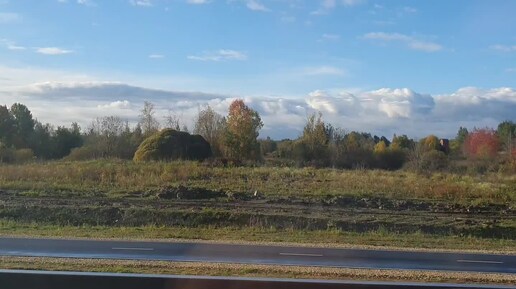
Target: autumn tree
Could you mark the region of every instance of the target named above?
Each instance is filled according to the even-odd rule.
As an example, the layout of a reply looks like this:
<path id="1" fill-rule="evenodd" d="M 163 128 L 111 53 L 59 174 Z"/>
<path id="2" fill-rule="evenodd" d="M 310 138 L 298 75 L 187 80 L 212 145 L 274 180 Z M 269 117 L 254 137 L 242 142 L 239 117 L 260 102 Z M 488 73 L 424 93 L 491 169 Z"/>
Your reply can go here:
<path id="1" fill-rule="evenodd" d="M 256 111 L 248 107 L 240 98 L 231 102 L 227 119 L 227 127 L 225 137 L 225 144 L 228 156 L 236 159 L 255 160 L 260 157 L 260 146 L 257 140 L 259 134 L 259 130 L 264 126 L 259 115 Z"/>
<path id="2" fill-rule="evenodd" d="M 320 164 L 327 162 L 329 145 L 333 129 L 333 127 L 329 125 L 325 124 L 322 118 L 322 114 L 320 113 L 314 113 L 308 117 L 307 122 L 303 130 L 303 134 L 301 140 L 305 148 L 305 152 L 304 159 L 307 161 L 314 161 Z"/>
<path id="3" fill-rule="evenodd" d="M 139 123 L 141 129 L 144 136 L 147 137 L 153 134 L 159 130 L 160 125 L 155 116 L 155 109 L 154 104 L 150 103 L 152 102 L 145 101 L 144 106 L 141 111 Z"/>
<path id="4" fill-rule="evenodd" d="M 491 159 L 496 157 L 500 148 L 500 141 L 496 132 L 492 129 L 486 128 L 481 129 L 476 129 L 469 134 L 465 141 L 464 146 L 464 150 L 467 156 L 474 159 Z"/>
<path id="5" fill-rule="evenodd" d="M 202 136 L 210 143 L 212 151 L 214 156 L 221 156 L 223 151 L 223 139 L 226 128 L 226 119 L 221 115 L 215 112 L 208 104 L 204 109 L 200 110 L 196 119 L 194 129 L 194 134 L 198 134 Z"/>
<path id="6" fill-rule="evenodd" d="M 411 139 L 406 135 L 402 135 L 398 136 L 395 134 L 392 141 L 391 146 L 394 149 L 411 149 L 413 148 L 415 144 L 413 140 Z"/>
<path id="7" fill-rule="evenodd" d="M 376 163 L 376 167 L 383 169 L 393 170 L 398 169 L 402 167 L 405 161 L 405 149 L 401 148 L 399 145 L 392 142 L 389 147 L 386 143 L 382 140 L 376 144 L 373 152 L 375 157 Z"/>
<path id="8" fill-rule="evenodd" d="M 95 154 L 91 158 L 104 158 L 108 157 L 131 158 L 136 148 L 130 148 L 130 140 L 131 136 L 127 121 L 117 116 L 108 116 L 104 117 L 96 118 L 91 124 L 88 130 L 87 141 L 87 145 L 95 149 Z"/>
<path id="9" fill-rule="evenodd" d="M 374 148 L 374 153 L 378 155 L 385 154 L 387 151 L 387 146 L 385 142 L 383 141 L 381 141 L 377 143 Z"/>
<path id="10" fill-rule="evenodd" d="M 420 141 L 420 146 L 422 146 L 423 151 L 426 151 L 439 150 L 440 148 L 439 138 L 437 136 L 433 135 L 430 135 Z"/>
<path id="11" fill-rule="evenodd" d="M 409 161 L 408 166 L 409 167 L 415 170 L 431 170 L 442 169 L 447 166 L 448 162 L 446 154 L 441 152 L 441 146 L 438 137 L 434 135 L 430 135 L 422 139 L 409 150 L 407 157 Z M 439 152 L 443 154 L 437 153 Z"/>

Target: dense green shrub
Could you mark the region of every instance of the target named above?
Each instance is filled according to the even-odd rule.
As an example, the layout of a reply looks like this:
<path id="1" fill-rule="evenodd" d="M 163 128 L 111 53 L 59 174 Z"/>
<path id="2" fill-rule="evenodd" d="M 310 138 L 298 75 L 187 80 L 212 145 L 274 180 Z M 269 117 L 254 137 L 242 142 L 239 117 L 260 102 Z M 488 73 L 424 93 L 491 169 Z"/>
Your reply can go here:
<path id="1" fill-rule="evenodd" d="M 426 152 L 422 155 L 421 165 L 420 163 L 420 169 L 424 170 L 433 171 L 442 170 L 447 168 L 448 164 L 448 158 L 445 153 L 441 151 L 433 150 Z"/>
<path id="2" fill-rule="evenodd" d="M 30 161 L 34 159 L 35 156 L 34 155 L 33 151 L 30 149 L 20 149 L 14 151 L 14 162 L 19 163 L 25 163 Z"/>
<path id="3" fill-rule="evenodd" d="M 0 163 L 25 163 L 30 161 L 34 159 L 35 157 L 33 151 L 30 149 L 20 149 L 16 150 L 11 148 L 0 147 Z"/>
<path id="4" fill-rule="evenodd" d="M 84 146 L 72 149 L 71 152 L 65 159 L 71 161 L 76 161 L 89 160 L 101 158 L 102 156 L 98 148 L 90 145 L 85 145 L 87 146 Z"/>

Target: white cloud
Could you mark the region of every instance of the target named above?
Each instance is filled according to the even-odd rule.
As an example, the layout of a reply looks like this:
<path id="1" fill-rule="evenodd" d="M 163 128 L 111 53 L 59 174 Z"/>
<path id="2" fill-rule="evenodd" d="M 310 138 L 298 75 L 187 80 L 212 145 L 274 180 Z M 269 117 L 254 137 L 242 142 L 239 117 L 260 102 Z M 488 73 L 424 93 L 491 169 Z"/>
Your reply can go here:
<path id="1" fill-rule="evenodd" d="M 514 120 L 516 108 L 516 90 L 513 88 L 505 87 L 490 89 L 482 89 L 474 87 L 464 87 L 451 94 L 438 95 L 434 97 L 436 101 L 435 115 L 444 121 L 455 121 L 459 118 L 464 121 L 474 121 L 490 119 L 500 121 L 510 119 Z M 477 126 L 484 127 L 491 124 L 482 123 L 478 123 Z"/>
<path id="2" fill-rule="evenodd" d="M 364 35 L 363 36 L 364 39 L 375 40 L 385 42 L 400 42 L 404 44 L 409 48 L 415 50 L 427 52 L 434 52 L 439 51 L 443 49 L 442 45 L 433 42 L 423 41 L 417 39 L 413 37 L 398 33 L 373 32 L 371 32 Z"/>
<path id="3" fill-rule="evenodd" d="M 10 44 L 6 47 L 10 50 L 26 50 L 26 47 L 17 45 L 15 44 Z"/>
<path id="4" fill-rule="evenodd" d="M 152 59 L 160 59 L 165 58 L 165 55 L 159 54 L 150 54 L 148 57 Z"/>
<path id="5" fill-rule="evenodd" d="M 208 0 L 187 0 L 187 3 L 190 4 L 197 4 L 197 5 L 210 3 L 210 1 Z"/>
<path id="6" fill-rule="evenodd" d="M 170 100 L 178 100 L 194 98 L 197 99 L 207 99 L 220 96 L 213 94 L 195 93 L 152 89 L 134 86 L 119 82 L 93 81 L 82 81 L 71 81 L 63 82 L 49 81 L 34 83 L 29 85 L 25 85 L 14 90 L 11 94 L 16 95 L 29 95 L 42 97 L 43 96 L 47 99 L 78 99 L 82 98 L 94 100 L 102 100 L 123 99 L 133 102 L 142 99 L 152 99 L 161 101 Z"/>
<path id="7" fill-rule="evenodd" d="M 8 50 L 26 50 L 26 47 L 18 45 L 13 41 L 11 41 L 7 39 L 0 39 L 0 43 L 4 44 L 5 46 Z"/>
<path id="8" fill-rule="evenodd" d="M 316 67 L 309 67 L 302 69 L 302 75 L 313 76 L 341 76 L 346 75 L 346 71 L 342 69 L 336 67 L 330 66 L 318 66 Z"/>
<path id="9" fill-rule="evenodd" d="M 348 131 L 355 130 L 390 137 L 393 133 L 406 134 L 412 137 L 421 137 L 433 133 L 441 137 L 454 137 L 459 126 L 474 127 L 494 127 L 500 122 L 507 119 L 514 119 L 516 108 L 516 89 L 509 87 L 486 89 L 472 87 L 464 87 L 452 92 L 439 95 L 431 95 L 417 92 L 407 88 L 382 88 L 368 91 L 344 89 L 322 89 L 295 95 L 258 96 L 217 94 L 146 88 L 142 86 L 130 85 L 125 82 L 112 82 L 100 81 L 93 77 L 68 71 L 54 71 L 27 67 L 21 68 L 8 68 L 0 65 L 0 100 L 8 106 L 17 101 L 26 104 L 38 120 L 59 125 L 68 125 L 76 120 L 83 127 L 87 127 L 94 118 L 101 116 L 116 115 L 128 120 L 131 124 L 135 124 L 144 100 L 149 100 L 156 105 L 158 119 L 162 120 L 170 109 L 182 116 L 187 125 L 191 127 L 199 108 L 208 103 L 218 112 L 225 115 L 229 105 L 236 97 L 244 99 L 248 104 L 259 112 L 265 125 L 261 133 L 262 136 L 270 136 L 277 139 L 297 137 L 301 132 L 306 120 L 306 116 L 315 111 L 321 111 L 325 120 Z"/>
<path id="10" fill-rule="evenodd" d="M 0 12 L 0 23 L 10 23 L 19 21 L 21 18 L 21 16 L 20 15 L 16 13 L 6 12 Z"/>
<path id="11" fill-rule="evenodd" d="M 151 0 L 130 0 L 131 5 L 136 6 L 149 7 L 153 6 L 153 4 Z"/>
<path id="12" fill-rule="evenodd" d="M 256 11 L 266 12 L 270 11 L 268 8 L 257 0 L 247 0 L 246 5 L 247 8 L 251 10 Z"/>
<path id="13" fill-rule="evenodd" d="M 39 47 L 41 48 L 36 48 L 36 52 L 41 54 L 50 55 L 60 55 L 73 53 L 73 51 L 56 47 Z"/>
<path id="14" fill-rule="evenodd" d="M 516 50 L 516 45 L 503 45 L 497 44 L 489 47 L 490 49 L 505 52 L 515 52 Z"/>
<path id="15" fill-rule="evenodd" d="M 385 113 L 390 118 L 410 118 L 417 114 L 426 114 L 430 112 L 435 105 L 434 100 L 430 95 L 419 94 L 407 88 L 399 89 L 382 88 L 377 90 L 372 91 L 361 94 L 362 100 L 373 105 L 372 109 Z"/>
<path id="16" fill-rule="evenodd" d="M 111 103 L 97 105 L 98 108 L 103 109 L 128 109 L 131 107 L 131 103 L 129 101 L 125 100 L 121 101 L 119 99 L 118 101 L 110 102 Z"/>
<path id="17" fill-rule="evenodd" d="M 306 103 L 310 109 L 316 110 L 325 113 L 345 115 L 349 116 L 356 114 L 359 103 L 357 99 L 354 95 L 347 93 L 340 93 L 334 97 L 327 92 L 322 90 L 316 90 L 310 93 L 306 99 Z"/>
<path id="18" fill-rule="evenodd" d="M 191 60 L 204 61 L 216 61 L 214 62 L 229 60 L 238 60 L 240 61 L 247 60 L 247 55 L 243 52 L 227 49 L 220 49 L 220 50 L 213 52 L 208 52 L 204 53 L 201 55 L 193 55 L 186 57 Z"/>
<path id="19" fill-rule="evenodd" d="M 504 70 L 506 71 L 504 72 L 511 73 L 515 73 L 516 72 L 516 68 L 508 68 Z"/>

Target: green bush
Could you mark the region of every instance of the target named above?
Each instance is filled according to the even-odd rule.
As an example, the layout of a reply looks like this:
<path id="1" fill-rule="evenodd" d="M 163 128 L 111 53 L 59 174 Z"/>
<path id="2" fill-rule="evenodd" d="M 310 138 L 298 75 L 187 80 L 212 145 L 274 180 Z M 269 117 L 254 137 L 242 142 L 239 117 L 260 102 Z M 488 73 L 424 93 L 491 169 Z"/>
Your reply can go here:
<path id="1" fill-rule="evenodd" d="M 375 154 L 376 160 L 376 166 L 381 169 L 394 170 L 400 169 L 403 165 L 405 163 L 406 155 L 405 151 L 401 149 L 390 149 L 383 152 Z"/>
<path id="2" fill-rule="evenodd" d="M 19 163 L 25 163 L 30 161 L 34 159 L 35 156 L 34 155 L 33 151 L 30 149 L 20 149 L 15 151 L 14 152 L 14 162 Z"/>
<path id="3" fill-rule="evenodd" d="M 88 160 L 97 159 L 101 157 L 101 155 L 99 151 L 96 147 L 88 145 L 86 146 L 80 147 L 72 149 L 69 155 L 65 157 L 66 160 L 73 161 L 77 161 Z"/>
<path id="4" fill-rule="evenodd" d="M 0 145 L 0 163 L 10 163 L 14 161 L 14 150 L 1 145 L 1 142 Z"/>
<path id="5" fill-rule="evenodd" d="M 34 159 L 35 157 L 33 151 L 30 149 L 18 149 L 18 150 L 2 147 L 4 148 L 0 148 L 0 163 L 26 163 Z"/>
<path id="6" fill-rule="evenodd" d="M 444 152 L 435 150 L 430 150 L 432 151 L 425 152 L 422 156 L 421 162 L 420 169 L 431 171 L 434 171 L 446 169 L 448 166 L 448 158 Z"/>

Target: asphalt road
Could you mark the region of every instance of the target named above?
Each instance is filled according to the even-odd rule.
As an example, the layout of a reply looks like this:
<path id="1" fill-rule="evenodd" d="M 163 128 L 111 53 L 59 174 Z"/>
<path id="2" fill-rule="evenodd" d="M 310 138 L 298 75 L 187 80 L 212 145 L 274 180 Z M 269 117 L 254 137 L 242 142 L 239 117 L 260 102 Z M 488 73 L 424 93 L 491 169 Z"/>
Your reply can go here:
<path id="1" fill-rule="evenodd" d="M 92 288 L 99 289 L 138 289 L 142 288 L 165 289 L 217 289 L 221 288 L 242 289 L 514 289 L 516 286 L 464 284 L 426 283 L 382 282 L 355 281 L 335 280 L 258 278 L 196 276 L 166 275 L 134 274 L 110 273 L 72 272 L 59 272 L 15 270 L 0 270 L 0 288 L 49 289 L 67 289 L 71 288 L 78 289 L 88 289 Z"/>
<path id="2" fill-rule="evenodd" d="M 445 253 L 344 249 L 294 247 L 274 246 L 237 245 L 193 243 L 144 242 L 46 239 L 0 238 L 0 255 L 7 256 L 29 256 L 83 258 L 114 259 L 155 260 L 193 262 L 212 262 L 258 264 L 290 265 L 357 268 L 392 269 L 423 270 L 460 271 L 510 273 L 516 273 L 516 256 L 510 255 Z"/>

